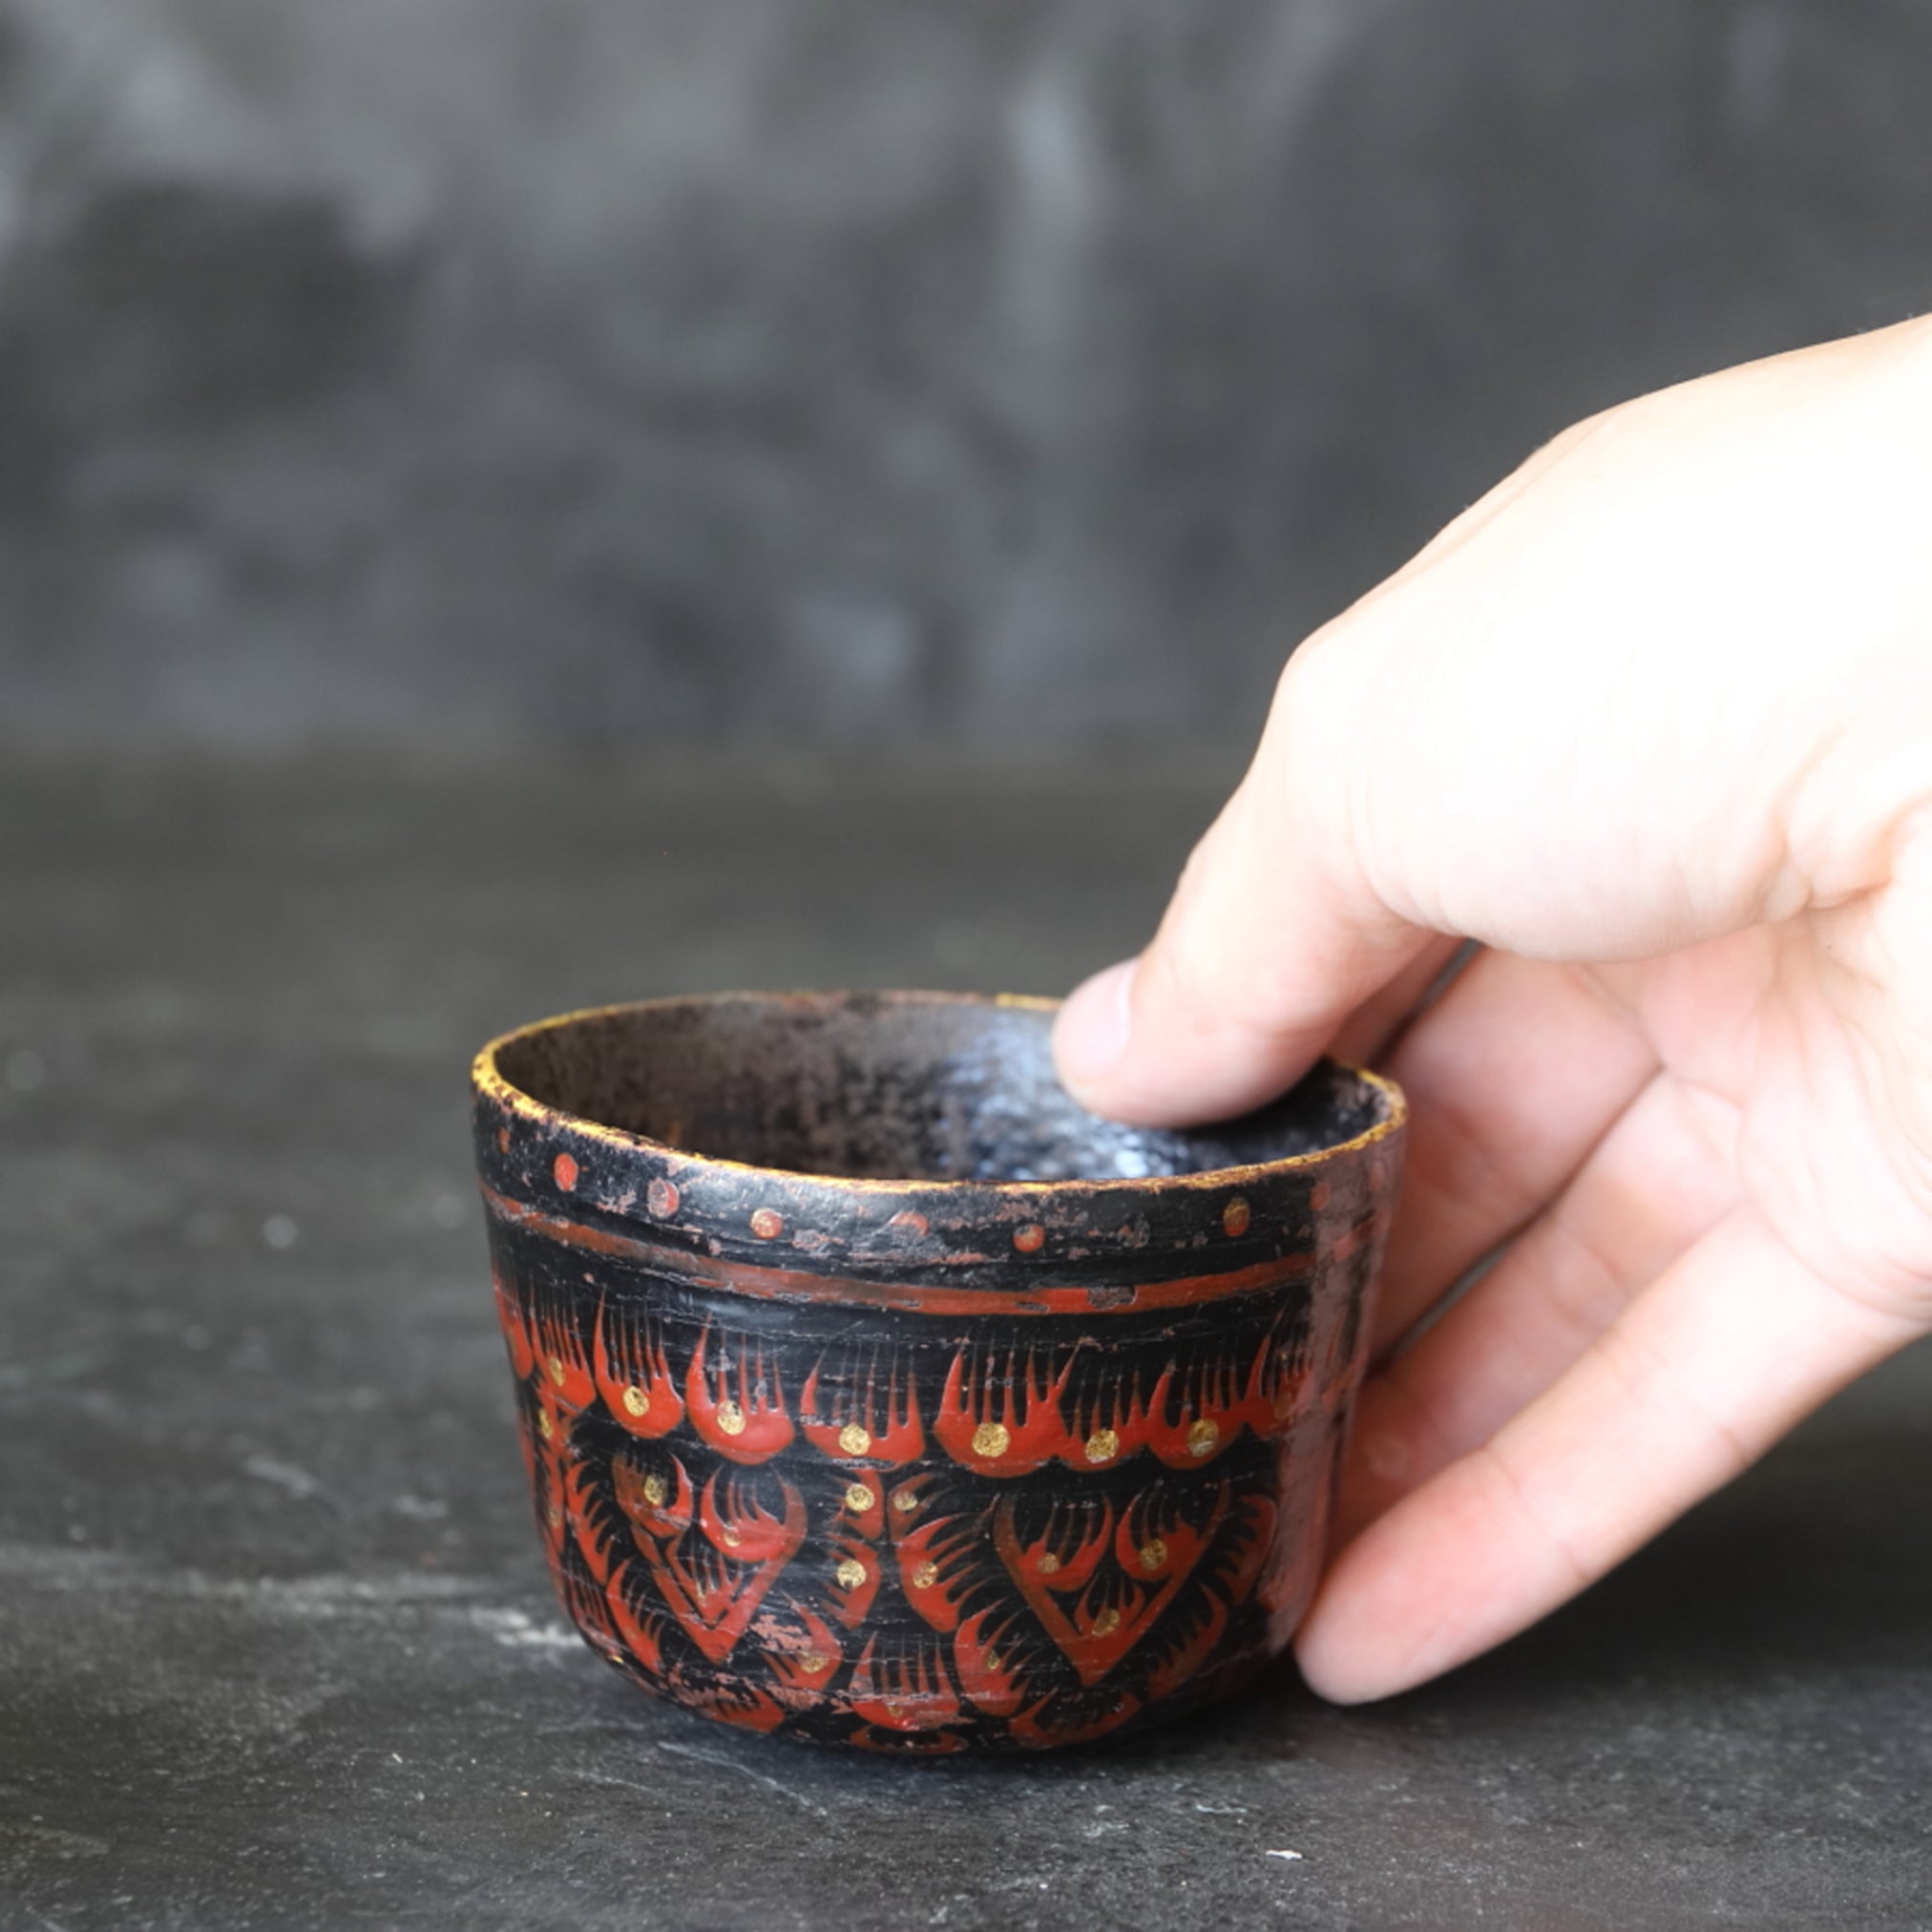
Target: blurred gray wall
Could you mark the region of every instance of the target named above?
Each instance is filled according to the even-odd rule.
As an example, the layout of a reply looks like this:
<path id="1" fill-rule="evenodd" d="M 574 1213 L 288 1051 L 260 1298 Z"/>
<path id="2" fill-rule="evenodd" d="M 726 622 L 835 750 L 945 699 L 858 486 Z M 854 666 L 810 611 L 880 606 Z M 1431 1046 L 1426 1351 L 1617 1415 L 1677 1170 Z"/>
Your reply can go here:
<path id="1" fill-rule="evenodd" d="M 0 0 L 0 740 L 33 746 L 107 739 L 267 747 L 317 739 L 958 738 L 989 745 L 1122 733 L 1249 734 L 1287 643 L 1360 590 L 1564 421 L 1645 387 L 1924 307 L 1932 285 L 1932 7 L 1920 0 Z"/>

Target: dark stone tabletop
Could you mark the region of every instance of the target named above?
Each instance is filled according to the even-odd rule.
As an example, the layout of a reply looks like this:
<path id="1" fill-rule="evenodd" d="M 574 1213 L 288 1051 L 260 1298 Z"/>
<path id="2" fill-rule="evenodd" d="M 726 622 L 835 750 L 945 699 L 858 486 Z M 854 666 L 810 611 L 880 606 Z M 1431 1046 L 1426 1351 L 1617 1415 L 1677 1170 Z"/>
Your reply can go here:
<path id="1" fill-rule="evenodd" d="M 1326 1709 L 1284 1671 L 1247 1703 L 1118 1749 L 1015 1764 L 850 1762 L 742 1736 L 651 1704 L 598 1665 L 559 1619 L 529 1522 L 465 1141 L 466 1062 L 485 1035 L 536 1015 L 609 998 L 735 985 L 956 985 L 1049 992 L 1136 943 L 1228 772 L 1123 755 L 1107 765 L 718 765 L 12 769 L 0 780 L 0 1923 L 10 1928 L 409 1925 L 737 1928 L 1396 1926 L 1922 1926 L 1932 1922 L 1932 1356 L 1922 1350 L 1865 1383 L 1583 1602 L 1449 1681 L 1374 1710 Z"/>

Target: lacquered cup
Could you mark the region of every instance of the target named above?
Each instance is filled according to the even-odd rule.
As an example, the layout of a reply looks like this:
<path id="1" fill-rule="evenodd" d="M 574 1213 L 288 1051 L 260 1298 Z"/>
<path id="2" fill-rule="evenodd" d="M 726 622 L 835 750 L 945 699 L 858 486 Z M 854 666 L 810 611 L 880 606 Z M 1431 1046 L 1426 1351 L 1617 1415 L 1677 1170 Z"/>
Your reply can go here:
<path id="1" fill-rule="evenodd" d="M 493 1042 L 474 1065 L 474 1126 L 496 1291 L 540 1531 L 561 1602 L 593 1648 L 649 1690 L 729 1724 L 813 1741 L 910 1753 L 1071 1745 L 1185 1712 L 1245 1684 L 1287 1645 L 1316 1580 L 1399 1165 L 1405 1106 L 1379 1077 L 1324 1061 L 1284 1101 L 1237 1124 L 1173 1135 L 1127 1129 L 1082 1112 L 1052 1079 L 1049 1002 L 914 994 L 809 994 L 662 1000 L 550 1019 Z"/>

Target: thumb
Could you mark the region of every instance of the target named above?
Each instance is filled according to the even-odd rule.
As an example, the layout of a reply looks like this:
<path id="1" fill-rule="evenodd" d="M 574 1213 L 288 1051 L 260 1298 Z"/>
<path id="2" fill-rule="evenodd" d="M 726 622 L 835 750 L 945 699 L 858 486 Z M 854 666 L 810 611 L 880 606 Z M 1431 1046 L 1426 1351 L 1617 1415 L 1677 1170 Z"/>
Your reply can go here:
<path id="1" fill-rule="evenodd" d="M 1073 1096 L 1091 1110 L 1138 1124 L 1179 1125 L 1232 1117 L 1282 1093 L 1319 1056 L 1351 1013 L 1437 945 L 1433 934 L 1393 913 L 1372 888 L 1353 834 L 1352 788 L 1364 782 L 1375 673 L 1366 639 L 1329 633 L 1309 640 L 1289 662 L 1259 749 L 1246 778 L 1191 855 L 1154 939 L 1139 958 L 1109 968 L 1077 989 L 1060 1013 L 1054 1043 L 1060 1076 Z"/>

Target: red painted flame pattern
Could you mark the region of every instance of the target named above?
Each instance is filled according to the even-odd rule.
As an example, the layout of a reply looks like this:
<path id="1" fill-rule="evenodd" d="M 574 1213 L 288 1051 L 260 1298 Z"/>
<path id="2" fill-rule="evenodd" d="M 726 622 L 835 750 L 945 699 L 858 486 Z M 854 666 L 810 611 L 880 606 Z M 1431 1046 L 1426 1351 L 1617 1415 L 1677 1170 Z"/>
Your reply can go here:
<path id="1" fill-rule="evenodd" d="M 675 1683 L 679 1700 L 724 1723 L 762 1733 L 775 1730 L 788 1716 L 787 1707 L 768 1691 L 743 1682 L 707 1681 L 682 1674 Z"/>
<path id="2" fill-rule="evenodd" d="M 867 1642 L 853 1672 L 849 1697 L 853 1713 L 868 1724 L 891 1732 L 930 1732 L 956 1722 L 961 1714 L 960 1701 L 936 1646 L 915 1640 L 880 1657 L 876 1638 Z"/>
<path id="3" fill-rule="evenodd" d="M 848 1629 L 856 1629 L 869 1614 L 879 1590 L 883 1570 L 879 1553 L 865 1542 L 847 1534 L 835 1534 L 830 1540 L 832 1562 L 827 1597 L 835 1619 Z"/>
<path id="4" fill-rule="evenodd" d="M 1132 1692 L 1124 1692 L 1109 1710 L 1086 1719 L 1062 1720 L 1055 1708 L 1056 1700 L 1050 1697 L 1015 1715 L 1009 1722 L 1010 1734 L 1023 1746 L 1036 1749 L 1070 1746 L 1089 1742 L 1123 1727 L 1140 1712 L 1147 1699 Z"/>
<path id="5" fill-rule="evenodd" d="M 925 1438 L 911 1375 L 902 1375 L 895 1357 L 881 1387 L 876 1355 L 869 1362 L 865 1384 L 839 1383 L 823 1396 L 819 1387 L 824 1362 L 815 1365 L 803 1387 L 800 1422 L 808 1440 L 825 1456 L 845 1461 L 861 1461 L 887 1467 L 901 1467 L 924 1455 Z"/>
<path id="6" fill-rule="evenodd" d="M 959 1624 L 962 1598 L 974 1578 L 974 1564 L 981 1541 L 977 1524 L 956 1517 L 934 1517 L 895 1537 L 894 1554 L 905 1599 L 936 1632 L 951 1633 Z"/>
<path id="7" fill-rule="evenodd" d="M 1265 1438 L 1288 1428 L 1305 1406 L 1307 1378 L 1266 1339 L 1242 1370 L 1220 1359 L 1184 1379 L 1174 1363 L 1166 1365 L 1144 1398 L 1138 1386 L 1102 1388 L 1070 1413 L 1064 1397 L 1079 1354 L 1073 1350 L 1050 1380 L 1030 1350 L 1023 1358 L 977 1356 L 961 1350 L 953 1359 L 934 1431 L 940 1444 L 956 1461 L 978 1474 L 998 1478 L 1027 1475 L 1054 1460 L 1076 1471 L 1116 1467 L 1144 1448 L 1173 1469 L 1198 1468 L 1228 1448 L 1245 1430 Z"/>
<path id="8" fill-rule="evenodd" d="M 788 1399 L 770 1340 L 709 1324 L 682 1339 L 660 1309 L 608 1299 L 581 1335 L 540 1282 L 530 1290 L 502 1257 L 494 1272 L 497 1318 L 520 1383 L 523 1449 L 562 1605 L 599 1653 L 681 1702 L 756 1732 L 796 1720 L 868 1749 L 900 1753 L 950 1752 L 989 1730 L 1021 1746 L 1076 1743 L 1118 1729 L 1223 1659 L 1241 1606 L 1278 1612 L 1278 1593 L 1301 1575 L 1299 1537 L 1276 1541 L 1276 1507 L 1252 1486 L 1255 1457 L 1227 1460 L 1241 1438 L 1273 1438 L 1268 1456 L 1284 1456 L 1300 1418 L 1322 1412 L 1360 1338 L 1330 1327 L 1248 1334 L 1235 1351 L 1186 1334 L 1148 1382 L 1089 1348 L 960 1344 L 923 1375 L 889 1347 L 849 1356 L 829 1346 Z M 1044 1488 L 1018 1480 L 1054 1464 L 1105 1480 Z M 797 1443 L 816 1458 L 816 1472 L 773 1460 Z"/>
<path id="9" fill-rule="evenodd" d="M 953 1652 L 956 1673 L 964 1692 L 977 1711 L 996 1718 L 1011 1717 L 1024 1703 L 1025 1690 L 1018 1665 L 1026 1650 L 1021 1620 L 1003 1606 L 978 1612 L 960 1625 L 954 1638 Z"/>
<path id="10" fill-rule="evenodd" d="M 585 1349 L 573 1325 L 557 1313 L 540 1310 L 533 1322 L 526 1312 L 526 1324 L 534 1357 L 534 1370 L 539 1396 L 556 1412 L 574 1417 L 589 1407 L 596 1397 L 596 1385 Z"/>
<path id="11" fill-rule="evenodd" d="M 1089 1687 L 1110 1674 L 1188 1580 L 1228 1512 L 1232 1490 L 1223 1482 L 1207 1524 L 1197 1530 L 1151 1492 L 1145 1492 L 1120 1517 L 1117 1530 L 1110 1508 L 1079 1528 L 1060 1529 L 1056 1517 L 1042 1536 L 1023 1547 L 1015 1529 L 1013 1504 L 1003 1501 L 994 1512 L 994 1543 L 1002 1562 L 1045 1631 Z M 1097 1579 L 1095 1573 L 1111 1542 L 1117 1568 Z"/>
<path id="12" fill-rule="evenodd" d="M 606 1412 L 627 1433 L 645 1439 L 659 1439 L 669 1434 L 684 1418 L 684 1408 L 676 1378 L 669 1367 L 662 1335 L 639 1313 L 600 1307 L 595 1331 L 594 1371 L 597 1387 Z"/>
<path id="13" fill-rule="evenodd" d="M 819 1701 L 840 1670 L 846 1652 L 845 1641 L 813 1609 L 802 1606 L 794 1623 L 766 1616 L 754 1623 L 754 1634 L 761 1645 L 763 1657 L 778 1688 L 776 1693 L 794 1708 L 808 1709 Z"/>
<path id="14" fill-rule="evenodd" d="M 749 1465 L 767 1460 L 789 1445 L 795 1433 L 785 1405 L 775 1362 L 768 1363 L 763 1347 L 741 1337 L 734 1352 L 735 1375 L 722 1354 L 715 1369 L 706 1371 L 706 1351 L 711 1339 L 708 1329 L 699 1336 L 685 1380 L 685 1402 L 692 1426 L 706 1445 L 734 1462 Z"/>
<path id="15" fill-rule="evenodd" d="M 954 1460 L 982 1476 L 1008 1478 L 1029 1474 L 1064 1453 L 1071 1439 L 1060 1407 L 1079 1352 L 1071 1352 L 1058 1376 L 1048 1382 L 1039 1371 L 1034 1351 L 1028 1350 L 1022 1362 L 1009 1351 L 1003 1363 L 961 1350 L 953 1358 L 934 1430 L 939 1442 Z"/>
<path id="16" fill-rule="evenodd" d="M 497 1321 L 506 1342 L 514 1376 L 518 1382 L 526 1381 L 533 1369 L 535 1357 L 520 1305 L 507 1285 L 500 1267 L 493 1266 L 493 1283 Z"/>
<path id="17" fill-rule="evenodd" d="M 646 1479 L 634 1478 L 634 1501 L 626 1501 L 621 1486 L 619 1500 L 635 1525 L 638 1542 L 665 1606 L 703 1655 L 713 1664 L 722 1664 L 744 1635 L 764 1599 L 803 1541 L 807 1524 L 806 1510 L 796 1488 L 779 1479 L 782 1513 L 774 1516 L 737 1483 L 727 1481 L 721 1494 L 715 1477 L 706 1482 L 697 1511 L 697 1535 L 676 1529 L 676 1515 L 652 1502 Z M 689 1481 L 680 1465 L 679 1513 L 688 1510 Z M 671 1523 L 672 1535 L 652 1533 L 658 1520 Z"/>

